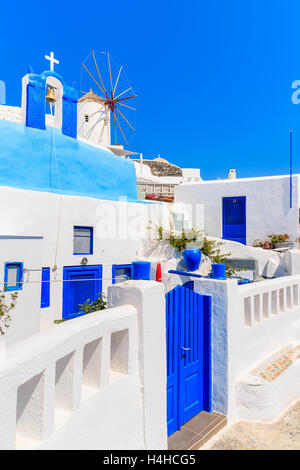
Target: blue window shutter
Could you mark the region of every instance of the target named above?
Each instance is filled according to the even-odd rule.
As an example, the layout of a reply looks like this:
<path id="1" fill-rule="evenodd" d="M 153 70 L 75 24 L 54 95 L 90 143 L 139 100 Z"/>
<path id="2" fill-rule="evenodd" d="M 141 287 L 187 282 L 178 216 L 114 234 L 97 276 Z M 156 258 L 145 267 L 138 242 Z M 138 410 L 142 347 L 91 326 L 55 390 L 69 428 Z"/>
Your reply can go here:
<path id="1" fill-rule="evenodd" d="M 23 263 L 19 262 L 14 262 L 10 263 L 5 263 L 4 286 L 5 290 L 9 291 L 18 290 L 22 290 L 23 282 Z"/>
<path id="2" fill-rule="evenodd" d="M 49 267 L 45 267 L 43 268 L 42 269 L 42 275 L 41 296 L 41 308 L 49 307 L 50 305 L 50 269 Z"/>

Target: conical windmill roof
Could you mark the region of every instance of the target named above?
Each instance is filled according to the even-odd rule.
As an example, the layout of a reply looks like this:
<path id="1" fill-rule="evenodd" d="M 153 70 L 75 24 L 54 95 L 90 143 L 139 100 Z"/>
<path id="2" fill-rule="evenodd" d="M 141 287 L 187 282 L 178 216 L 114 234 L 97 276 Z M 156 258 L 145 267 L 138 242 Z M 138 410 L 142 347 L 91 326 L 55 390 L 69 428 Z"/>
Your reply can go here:
<path id="1" fill-rule="evenodd" d="M 92 89 L 90 89 L 90 91 L 82 96 L 78 101 L 79 102 L 95 102 L 104 103 L 105 101 L 100 97 L 94 93 Z"/>

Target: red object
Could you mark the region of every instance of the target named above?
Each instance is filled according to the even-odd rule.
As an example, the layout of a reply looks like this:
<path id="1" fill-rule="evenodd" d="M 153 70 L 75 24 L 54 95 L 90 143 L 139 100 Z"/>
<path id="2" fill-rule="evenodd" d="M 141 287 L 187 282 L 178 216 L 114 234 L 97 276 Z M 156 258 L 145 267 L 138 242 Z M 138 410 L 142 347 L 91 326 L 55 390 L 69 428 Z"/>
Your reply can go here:
<path id="1" fill-rule="evenodd" d="M 161 282 L 162 276 L 161 263 L 159 262 L 157 263 L 156 276 L 156 280 L 157 282 Z"/>

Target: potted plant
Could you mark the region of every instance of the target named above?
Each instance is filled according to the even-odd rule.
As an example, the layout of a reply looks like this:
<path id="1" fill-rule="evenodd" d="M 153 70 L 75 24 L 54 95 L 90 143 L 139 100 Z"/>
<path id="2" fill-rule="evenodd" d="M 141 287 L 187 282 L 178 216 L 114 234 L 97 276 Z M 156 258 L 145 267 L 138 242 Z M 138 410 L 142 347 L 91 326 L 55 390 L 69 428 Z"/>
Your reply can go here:
<path id="1" fill-rule="evenodd" d="M 268 235 L 268 238 L 270 238 L 271 242 L 275 249 L 276 248 L 280 248 L 289 247 L 293 245 L 293 242 L 289 241 L 289 235 L 287 234 L 271 234 L 273 235 Z"/>

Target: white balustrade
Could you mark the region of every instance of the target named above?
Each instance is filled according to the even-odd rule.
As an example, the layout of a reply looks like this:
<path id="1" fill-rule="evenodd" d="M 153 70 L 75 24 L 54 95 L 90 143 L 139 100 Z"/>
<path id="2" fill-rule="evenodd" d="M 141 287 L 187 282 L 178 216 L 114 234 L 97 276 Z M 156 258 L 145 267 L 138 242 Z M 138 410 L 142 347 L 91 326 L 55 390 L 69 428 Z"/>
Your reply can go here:
<path id="1" fill-rule="evenodd" d="M 239 296 L 242 301 L 244 312 L 244 324 L 249 327 L 271 318 L 277 315 L 287 314 L 291 310 L 299 306 L 299 294 L 300 276 L 287 276 L 244 285 L 238 287 Z"/>
<path id="2" fill-rule="evenodd" d="M 130 305 L 123 306 L 94 313 L 56 326 L 50 330 L 33 336 L 11 347 L 8 352 L 7 361 L 0 367 L 0 412 L 1 416 L 0 435 L 0 449 L 22 448 L 25 442 L 32 441 L 37 443 L 46 439 L 55 431 L 57 423 L 64 413 L 65 418 L 80 406 L 86 395 L 85 389 L 96 392 L 129 374 L 138 374 L 137 345 L 137 309 Z"/>

